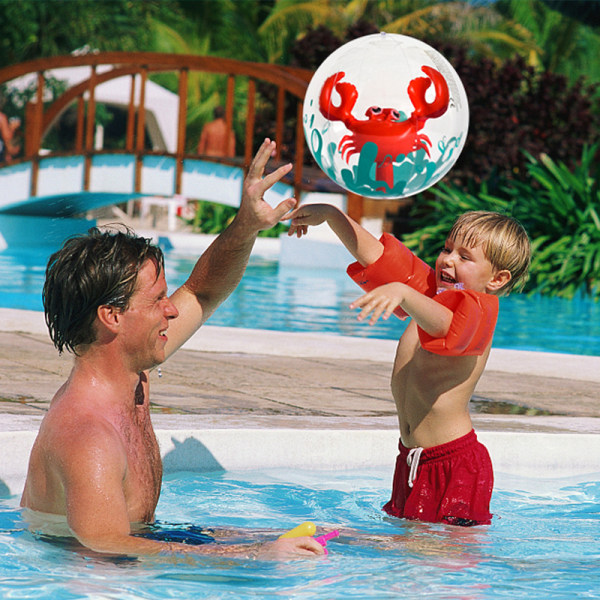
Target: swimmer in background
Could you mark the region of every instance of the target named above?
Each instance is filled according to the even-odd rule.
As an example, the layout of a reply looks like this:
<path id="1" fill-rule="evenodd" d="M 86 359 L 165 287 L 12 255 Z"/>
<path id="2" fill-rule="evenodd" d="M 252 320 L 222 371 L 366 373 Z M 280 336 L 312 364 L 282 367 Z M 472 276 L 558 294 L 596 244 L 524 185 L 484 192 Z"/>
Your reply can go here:
<path id="1" fill-rule="evenodd" d="M 20 147 L 15 141 L 17 131 L 21 124 L 21 120 L 17 117 L 12 117 L 9 119 L 3 111 L 6 103 L 5 97 L 0 92 L 0 164 L 12 162 L 13 158 L 19 153 Z"/>
<path id="2" fill-rule="evenodd" d="M 225 114 L 223 107 L 217 106 L 214 110 L 214 120 L 208 123 L 203 127 L 197 148 L 197 153 L 201 155 L 215 157 L 226 157 L 231 158 L 235 156 L 235 138 L 233 130 L 227 128 L 227 124 L 224 118 Z"/>
<path id="3" fill-rule="evenodd" d="M 367 292 L 349 306 L 361 310 L 357 318 L 373 324 L 380 318 L 387 319 L 394 313 L 401 318 L 412 317 L 398 344 L 391 381 L 391 387 L 399 419 L 400 439 L 391 499 L 382 508 L 392 516 L 458 525 L 488 524 L 492 520 L 489 506 L 493 485 L 492 464 L 486 448 L 477 440 L 469 413 L 469 401 L 488 359 L 498 312 L 498 296 L 507 294 L 526 280 L 530 259 L 530 242 L 522 226 L 512 218 L 491 212 L 477 211 L 465 213 L 456 220 L 436 261 L 435 270 L 426 265 L 392 235 L 385 234 L 378 240 L 336 207 L 325 204 L 307 204 L 291 212 L 291 227 L 288 234 L 302 237 L 310 227 L 326 222 L 357 261 L 348 267 L 348 274 Z"/>
<path id="4" fill-rule="evenodd" d="M 200 257 L 185 284 L 168 297 L 162 251 L 150 241 L 127 232 L 94 231 L 69 239 L 49 259 L 43 293 L 45 316 L 50 335 L 59 353 L 66 349 L 75 355 L 69 378 L 55 394 L 32 448 L 21 504 L 33 530 L 41 536 L 70 534 L 83 546 L 99 553 L 135 556 L 182 553 L 239 557 L 278 558 L 324 555 L 323 546 L 308 536 L 251 545 L 213 544 L 191 545 L 136 536 L 141 524 L 153 522 L 162 482 L 162 461 L 150 416 L 149 370 L 161 364 L 191 337 L 238 285 L 259 231 L 273 227 L 297 202 L 290 198 L 273 208 L 262 199 L 265 192 L 291 170 L 290 163 L 263 177 L 267 162 L 275 151 L 275 144 L 267 139 L 258 151 L 244 180 L 241 204 L 235 218 Z"/>

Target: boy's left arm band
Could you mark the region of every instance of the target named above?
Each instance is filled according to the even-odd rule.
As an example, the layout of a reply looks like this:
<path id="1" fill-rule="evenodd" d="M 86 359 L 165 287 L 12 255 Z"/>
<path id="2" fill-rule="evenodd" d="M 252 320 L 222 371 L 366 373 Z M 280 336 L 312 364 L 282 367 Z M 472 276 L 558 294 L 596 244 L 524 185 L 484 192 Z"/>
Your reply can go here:
<path id="1" fill-rule="evenodd" d="M 466 290 L 447 290 L 436 295 L 433 299 L 454 312 L 450 328 L 446 336 L 438 338 L 433 337 L 418 326 L 418 333 L 421 344 L 424 349 L 439 355 L 455 356 L 482 355 L 492 339 L 497 320 L 499 304 L 497 296 Z"/>

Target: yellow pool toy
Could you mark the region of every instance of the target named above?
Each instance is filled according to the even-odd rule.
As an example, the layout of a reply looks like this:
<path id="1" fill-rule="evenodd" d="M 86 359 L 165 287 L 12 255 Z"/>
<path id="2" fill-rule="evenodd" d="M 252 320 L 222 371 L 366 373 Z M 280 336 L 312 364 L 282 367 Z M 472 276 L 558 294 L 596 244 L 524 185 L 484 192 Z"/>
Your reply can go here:
<path id="1" fill-rule="evenodd" d="M 285 538 L 292 538 L 306 536 L 312 537 L 316 532 L 316 525 L 312 522 L 306 521 L 285 533 L 280 536 L 280 539 Z"/>

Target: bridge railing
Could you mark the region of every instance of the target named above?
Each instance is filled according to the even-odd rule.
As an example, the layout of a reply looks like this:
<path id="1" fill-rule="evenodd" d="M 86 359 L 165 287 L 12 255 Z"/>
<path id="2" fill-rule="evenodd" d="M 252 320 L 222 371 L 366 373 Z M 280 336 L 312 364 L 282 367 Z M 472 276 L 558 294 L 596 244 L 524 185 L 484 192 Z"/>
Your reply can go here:
<path id="1" fill-rule="evenodd" d="M 72 105 L 76 105 L 76 122 L 74 146 L 72 153 L 85 156 L 83 191 L 89 190 L 92 157 L 103 152 L 94 148 L 96 109 L 95 89 L 100 85 L 110 80 L 125 76 L 131 77 L 130 96 L 127 112 L 124 153 L 136 155 L 135 178 L 135 191 L 140 193 L 141 177 L 144 154 L 158 154 L 176 158 L 175 193 L 180 194 L 184 159 L 190 156 L 186 151 L 186 127 L 188 111 L 188 84 L 190 72 L 195 71 L 226 75 L 227 79 L 225 118 L 229 130 L 233 124 L 234 98 L 238 78 L 246 78 L 245 135 L 242 166 L 249 167 L 254 151 L 253 144 L 256 122 L 257 82 L 270 83 L 277 88 L 274 130 L 279 160 L 284 137 L 284 110 L 287 96 L 296 100 L 296 114 L 293 183 L 298 198 L 303 186 L 304 137 L 302 123 L 302 102 L 312 72 L 300 69 L 207 56 L 135 52 L 107 52 L 77 56 L 59 56 L 33 60 L 0 69 L 0 84 L 34 73 L 37 83 L 34 98 L 27 104 L 24 122 L 24 154 L 22 160 L 32 161 L 31 196 L 37 196 L 38 167 L 44 138 L 62 113 Z M 177 74 L 179 103 L 175 152 L 156 152 L 145 149 L 146 109 L 146 88 L 149 76 L 160 72 L 173 72 Z M 68 89 L 48 105 L 44 103 L 45 87 L 45 75 L 56 68 L 90 66 L 90 77 Z M 239 159 L 217 159 L 230 164 L 240 164 Z M 135 81 L 141 82 L 139 92 L 135 93 Z"/>

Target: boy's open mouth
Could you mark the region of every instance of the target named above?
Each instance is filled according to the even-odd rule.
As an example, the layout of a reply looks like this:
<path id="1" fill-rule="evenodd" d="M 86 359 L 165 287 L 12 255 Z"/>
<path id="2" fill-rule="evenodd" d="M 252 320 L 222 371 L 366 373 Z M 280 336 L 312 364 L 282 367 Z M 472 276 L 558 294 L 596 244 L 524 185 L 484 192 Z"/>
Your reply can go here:
<path id="1" fill-rule="evenodd" d="M 453 285 L 457 283 L 456 279 L 441 271 L 440 276 L 440 281 L 444 283 L 447 283 Z"/>

